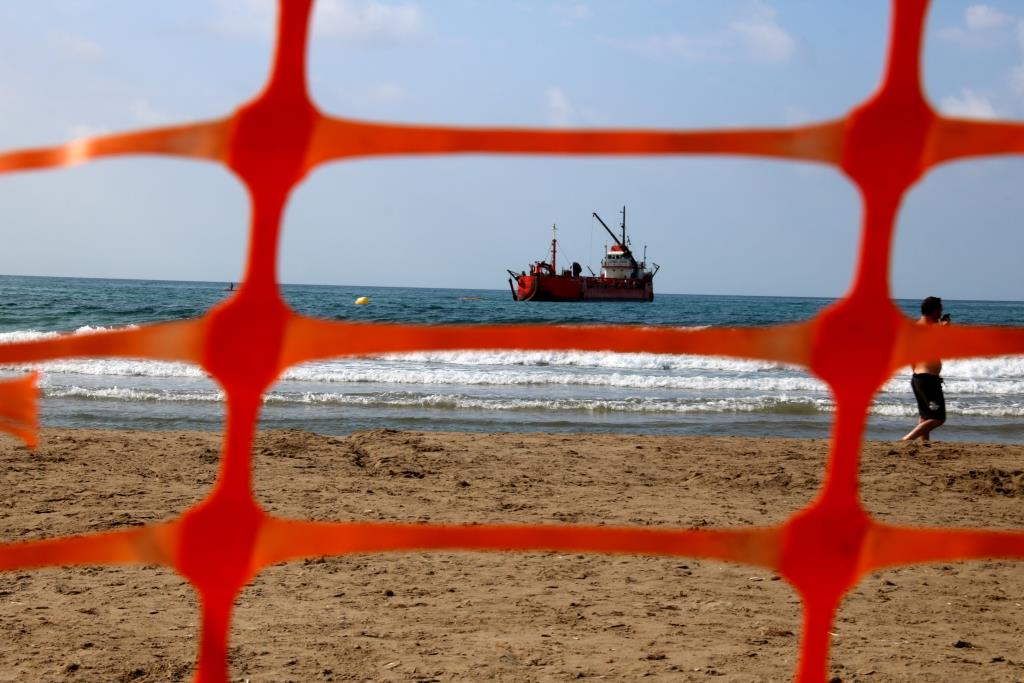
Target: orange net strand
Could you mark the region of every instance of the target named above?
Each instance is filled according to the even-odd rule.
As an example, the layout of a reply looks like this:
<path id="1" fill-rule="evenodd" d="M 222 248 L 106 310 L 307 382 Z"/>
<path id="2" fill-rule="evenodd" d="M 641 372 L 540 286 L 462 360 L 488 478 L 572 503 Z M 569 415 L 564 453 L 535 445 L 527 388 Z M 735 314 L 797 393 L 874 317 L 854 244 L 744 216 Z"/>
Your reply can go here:
<path id="1" fill-rule="evenodd" d="M 38 411 L 38 373 L 32 372 L 20 378 L 0 381 L 0 431 L 5 431 L 20 439 L 30 448 L 35 448 L 38 443 L 39 416 Z"/>

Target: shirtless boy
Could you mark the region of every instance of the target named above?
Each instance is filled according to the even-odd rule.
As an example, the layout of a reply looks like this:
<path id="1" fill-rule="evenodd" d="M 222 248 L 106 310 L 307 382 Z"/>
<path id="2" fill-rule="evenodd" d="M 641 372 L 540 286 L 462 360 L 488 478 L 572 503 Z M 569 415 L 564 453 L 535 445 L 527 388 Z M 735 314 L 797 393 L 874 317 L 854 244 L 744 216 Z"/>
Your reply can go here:
<path id="1" fill-rule="evenodd" d="M 938 359 L 915 363 L 912 367 L 913 371 L 911 385 L 918 404 L 920 419 L 914 429 L 902 438 L 903 442 L 919 438 L 927 442 L 930 438 L 930 432 L 944 423 L 946 415 L 945 404 L 941 377 L 942 361 Z M 949 316 L 942 316 L 942 300 L 937 297 L 927 297 L 921 302 L 921 316 L 916 323 L 920 325 L 949 324 Z"/>

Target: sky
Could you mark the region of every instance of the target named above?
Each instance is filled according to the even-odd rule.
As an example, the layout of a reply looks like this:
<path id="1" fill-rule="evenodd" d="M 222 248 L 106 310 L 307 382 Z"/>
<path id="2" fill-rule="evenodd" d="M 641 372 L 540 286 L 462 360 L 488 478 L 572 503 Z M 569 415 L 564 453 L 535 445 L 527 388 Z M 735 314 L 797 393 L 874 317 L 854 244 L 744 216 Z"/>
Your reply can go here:
<path id="1" fill-rule="evenodd" d="M 871 94 L 879 82 L 888 31 L 888 2 L 873 0 L 722 0 L 713 3 L 666 0 L 545 1 L 441 0 L 317 0 L 309 56 L 309 82 L 316 105 L 329 114 L 369 120 L 469 125 L 689 128 L 792 125 L 839 117 Z M 624 204 L 634 249 L 660 265 L 656 292 L 839 297 L 850 286 L 862 209 L 856 189 L 837 171 L 818 165 L 731 157 L 603 158 L 465 155 L 342 162 L 318 168 L 295 192 L 286 211 L 279 277 L 289 283 L 505 289 L 508 268 L 518 271 L 548 254 L 552 224 L 558 224 L 560 258 L 597 269 L 607 239 L 591 212 L 614 226 Z M 0 5 L 0 150 L 59 144 L 78 137 L 225 116 L 259 91 L 269 68 L 276 8 L 271 0 L 183 0 L 169 4 L 125 0 L 40 0 Z M 0 176 L 0 274 L 236 281 L 243 266 L 249 206 L 241 186 L 224 168 L 203 162 L 140 157 L 96 162 L 68 169 Z M 907 197 L 899 218 L 892 273 L 893 295 L 902 298 L 1024 300 L 1021 255 L 1024 251 L 1024 163 L 1011 156 L 944 166 L 931 172 Z M 929 15 L 923 76 L 929 100 L 947 114 L 984 119 L 1024 117 L 1024 6 L 1010 1 L 982 3 L 936 0 Z"/>

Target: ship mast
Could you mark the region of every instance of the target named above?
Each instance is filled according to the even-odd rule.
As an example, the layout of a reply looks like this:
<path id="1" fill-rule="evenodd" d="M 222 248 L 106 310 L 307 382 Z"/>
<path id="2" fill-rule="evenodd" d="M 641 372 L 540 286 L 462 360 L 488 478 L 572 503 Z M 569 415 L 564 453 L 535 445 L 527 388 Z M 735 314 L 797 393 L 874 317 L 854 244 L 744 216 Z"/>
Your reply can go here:
<path id="1" fill-rule="evenodd" d="M 557 274 L 556 262 L 557 240 L 557 225 L 553 224 L 552 228 L 553 232 L 553 237 L 551 245 L 551 268 L 552 274 Z"/>

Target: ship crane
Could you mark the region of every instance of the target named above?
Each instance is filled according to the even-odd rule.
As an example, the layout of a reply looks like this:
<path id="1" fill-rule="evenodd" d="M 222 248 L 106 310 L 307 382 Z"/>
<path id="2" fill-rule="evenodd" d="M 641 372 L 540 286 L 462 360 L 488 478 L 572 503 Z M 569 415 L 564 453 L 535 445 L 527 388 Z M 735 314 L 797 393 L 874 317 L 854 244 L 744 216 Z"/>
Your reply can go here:
<path id="1" fill-rule="evenodd" d="M 621 249 L 626 256 L 633 259 L 633 256 L 631 251 L 627 245 L 625 230 L 625 205 L 623 208 L 623 220 L 621 225 L 622 233 L 622 239 L 620 240 L 595 211 L 592 214 Z"/>

